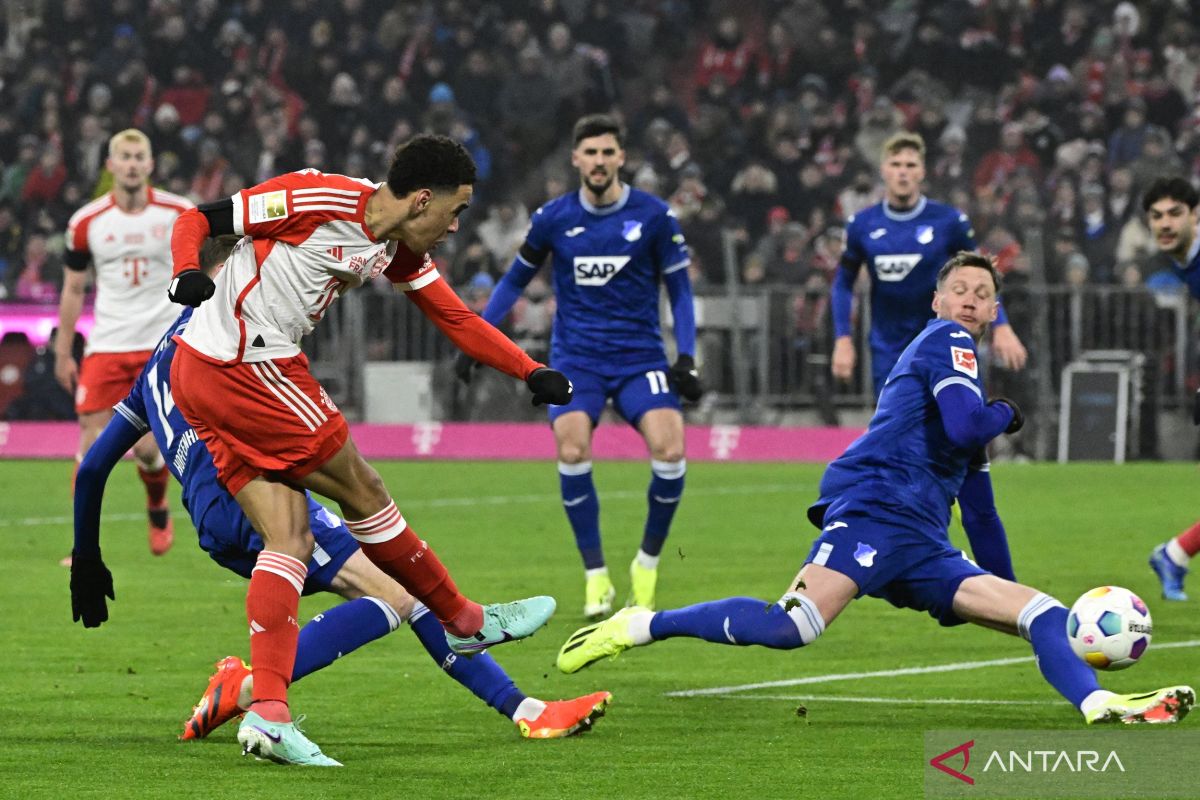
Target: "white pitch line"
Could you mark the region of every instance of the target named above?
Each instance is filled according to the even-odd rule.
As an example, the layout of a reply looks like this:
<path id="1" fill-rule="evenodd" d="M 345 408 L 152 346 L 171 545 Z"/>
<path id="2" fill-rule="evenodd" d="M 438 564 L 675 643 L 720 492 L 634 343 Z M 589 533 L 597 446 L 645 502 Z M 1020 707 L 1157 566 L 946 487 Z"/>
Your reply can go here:
<path id="1" fill-rule="evenodd" d="M 798 695 L 721 695 L 718 699 L 744 701 L 765 700 L 782 701 L 854 702 L 859 703 L 892 704 L 934 705 L 1044 705 L 1047 700 L 1010 700 L 988 699 L 930 698 L 900 698 L 878 697 L 836 696 L 802 694 Z"/>
<path id="2" fill-rule="evenodd" d="M 560 494 L 540 494 L 510 495 L 416 499 L 403 501 L 399 504 L 403 509 L 418 508 L 450 508 L 493 505 L 513 505 L 529 503 L 561 502 Z M 789 484 L 769 484 L 725 487 L 697 488 L 686 490 L 689 497 L 697 497 L 770 494 L 795 492 L 799 493 L 811 489 L 810 485 L 802 483 Z M 73 525 L 73 516 L 64 516 L 5 519 L 0 518 L 0 527 L 21 527 L 63 525 Z M 628 490 L 607 491 L 602 494 L 604 500 L 644 500 L 646 496 L 645 489 L 636 491 Z M 119 513 L 102 515 L 102 522 L 135 521 L 146 518 L 144 512 L 140 514 Z"/>
<path id="3" fill-rule="evenodd" d="M 1016 657 L 978 661 L 954 662 L 943 664 L 865 672 L 837 673 L 776 681 L 688 690 L 680 690 L 664 693 L 667 697 L 720 696 L 766 688 L 773 688 L 875 678 L 963 671 L 1030 662 L 1034 660 L 1032 656 Z M 1200 645 L 1199 639 L 1151 645 L 1156 650 L 1196 647 Z"/>

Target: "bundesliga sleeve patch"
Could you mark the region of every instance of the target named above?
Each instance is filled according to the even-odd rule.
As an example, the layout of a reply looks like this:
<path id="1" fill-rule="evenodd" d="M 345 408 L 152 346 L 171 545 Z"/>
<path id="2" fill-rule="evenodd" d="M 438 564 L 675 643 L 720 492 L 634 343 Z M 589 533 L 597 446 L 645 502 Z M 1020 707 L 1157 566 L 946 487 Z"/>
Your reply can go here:
<path id="1" fill-rule="evenodd" d="M 287 207 L 286 190 L 278 190 L 248 197 L 248 215 L 250 224 L 266 222 L 285 218 L 288 214 Z"/>
<path id="2" fill-rule="evenodd" d="M 950 346 L 953 366 L 955 370 L 963 373 L 972 378 L 978 378 L 978 370 L 976 354 L 972 349 Z"/>

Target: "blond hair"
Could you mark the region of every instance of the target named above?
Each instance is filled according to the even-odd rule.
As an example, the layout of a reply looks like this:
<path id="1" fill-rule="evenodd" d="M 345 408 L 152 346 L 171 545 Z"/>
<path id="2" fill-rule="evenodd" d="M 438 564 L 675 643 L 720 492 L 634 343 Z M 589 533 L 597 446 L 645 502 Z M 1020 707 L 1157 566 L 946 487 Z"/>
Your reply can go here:
<path id="1" fill-rule="evenodd" d="M 882 146 L 881 151 L 882 159 L 885 160 L 903 150 L 916 150 L 923 161 L 926 155 L 926 146 L 923 138 L 919 133 L 909 132 L 900 132 L 889 137 Z"/>
<path id="2" fill-rule="evenodd" d="M 125 142 L 143 144 L 152 155 L 152 148 L 149 138 L 141 131 L 135 128 L 128 128 L 113 135 L 110 139 L 108 145 L 108 154 L 111 158 L 115 153 L 115 150 L 118 143 Z"/>

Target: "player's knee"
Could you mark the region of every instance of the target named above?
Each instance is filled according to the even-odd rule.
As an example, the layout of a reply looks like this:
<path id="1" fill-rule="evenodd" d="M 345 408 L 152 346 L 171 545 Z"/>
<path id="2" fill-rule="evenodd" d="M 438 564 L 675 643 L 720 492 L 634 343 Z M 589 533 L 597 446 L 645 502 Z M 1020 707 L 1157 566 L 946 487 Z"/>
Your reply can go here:
<path id="1" fill-rule="evenodd" d="M 673 463 L 680 462 L 684 459 L 685 454 L 684 449 L 684 444 L 682 440 L 675 441 L 674 439 L 668 441 L 651 443 L 650 448 L 650 454 L 653 461 Z"/>
<path id="2" fill-rule="evenodd" d="M 404 621 L 409 618 L 413 611 L 414 603 L 412 596 L 397 586 L 398 591 L 389 591 L 385 597 L 367 596 L 367 599 L 377 604 L 387 617 L 390 631 L 396 631 Z"/>
<path id="3" fill-rule="evenodd" d="M 816 605 L 811 599 L 804 595 L 796 592 L 789 592 L 784 595 L 777 604 L 786 614 L 799 633 L 800 646 L 804 646 L 812 643 L 825 631 L 826 623 Z"/>
<path id="4" fill-rule="evenodd" d="M 560 442 L 558 449 L 558 460 L 562 463 L 570 465 L 580 465 L 590 461 L 591 457 L 590 448 L 585 444 L 573 442 Z"/>

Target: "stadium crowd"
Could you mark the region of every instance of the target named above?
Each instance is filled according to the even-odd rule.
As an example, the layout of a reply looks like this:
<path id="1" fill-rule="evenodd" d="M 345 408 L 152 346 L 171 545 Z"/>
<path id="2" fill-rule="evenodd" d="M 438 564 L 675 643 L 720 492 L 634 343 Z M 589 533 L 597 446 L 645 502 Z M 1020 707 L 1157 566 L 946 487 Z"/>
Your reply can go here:
<path id="1" fill-rule="evenodd" d="M 110 133 L 135 125 L 154 143 L 155 185 L 205 203 L 287 170 L 305 167 L 381 178 L 395 146 L 420 130 L 445 133 L 465 143 L 480 167 L 476 203 L 438 258 L 472 305 L 479 308 L 524 236 L 530 209 L 570 188 L 569 129 L 581 112 L 615 109 L 628 124 L 626 180 L 669 200 L 693 249 L 693 281 L 700 289 L 727 283 L 720 231 L 734 230 L 741 252 L 738 279 L 746 284 L 786 284 L 823 297 L 837 261 L 844 219 L 882 196 L 878 170 L 881 142 L 903 128 L 921 133 L 927 143 L 928 193 L 969 213 L 980 243 L 1010 276 L 1043 262 L 1050 283 L 1171 286 L 1139 212 L 1138 189 L 1159 173 L 1178 173 L 1200 181 L 1200 47 L 1195 0 L 1039 0 L 749 0 L 737 4 L 712 0 L 567 0 L 400 2 L 377 0 L 193 0 L 44 1 L 7 5 L 0 67 L 0 292 L 10 301 L 53 302 L 61 283 L 63 236 L 69 214 L 108 187 L 104 151 Z M 1031 259 L 1027 233 L 1043 233 L 1041 259 Z M 546 323 L 534 284 L 534 326 Z"/>

